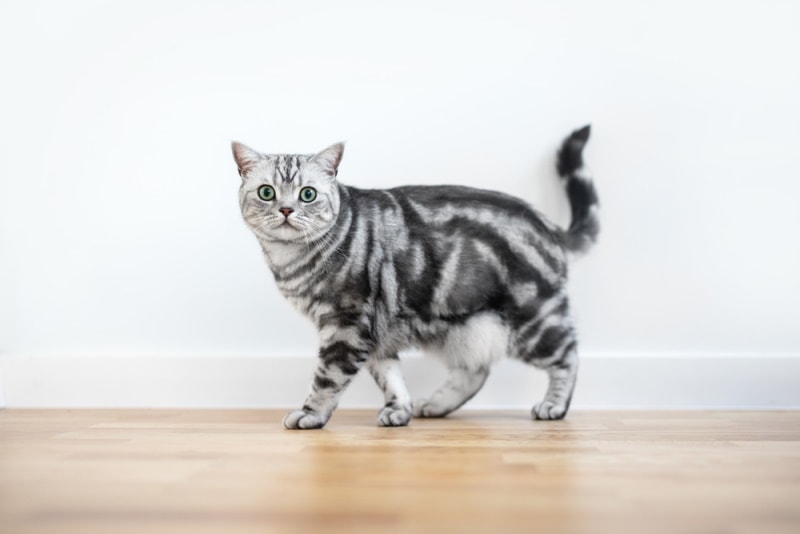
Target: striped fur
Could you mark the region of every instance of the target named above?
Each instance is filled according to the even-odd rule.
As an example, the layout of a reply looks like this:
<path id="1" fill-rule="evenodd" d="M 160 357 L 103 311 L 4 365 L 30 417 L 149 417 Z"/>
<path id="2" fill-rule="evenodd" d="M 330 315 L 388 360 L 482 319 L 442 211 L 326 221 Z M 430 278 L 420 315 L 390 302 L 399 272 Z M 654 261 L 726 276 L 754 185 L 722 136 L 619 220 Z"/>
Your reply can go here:
<path id="1" fill-rule="evenodd" d="M 281 293 L 316 324 L 320 335 L 319 362 L 304 406 L 284 419 L 286 428 L 320 428 L 327 423 L 345 387 L 365 365 L 385 394 L 385 405 L 379 414 L 379 425 L 406 426 L 411 416 L 442 417 L 464 404 L 482 387 L 494 362 L 507 355 L 548 371 L 550 384 L 543 400 L 532 408 L 535 419 L 559 419 L 566 416 L 578 371 L 577 343 L 566 294 L 567 252 L 584 252 L 598 234 L 597 195 L 592 183 L 583 173 L 582 150 L 589 137 L 589 126 L 572 133 L 564 142 L 556 160 L 574 215 L 566 231 L 552 224 L 522 200 L 502 193 L 457 186 L 410 186 L 384 190 L 363 190 L 343 185 L 335 179 L 344 145 L 336 144 L 315 155 L 264 155 L 235 142 L 232 147 L 241 177 L 240 204 L 245 221 L 257 236 Z M 414 346 L 441 357 L 449 370 L 447 381 L 429 398 L 412 404 L 399 367 L 398 352 Z M 256 191 L 266 183 L 276 191 L 274 200 L 262 201 Z M 314 202 L 301 202 L 298 191 L 311 186 L 318 192 Z"/>

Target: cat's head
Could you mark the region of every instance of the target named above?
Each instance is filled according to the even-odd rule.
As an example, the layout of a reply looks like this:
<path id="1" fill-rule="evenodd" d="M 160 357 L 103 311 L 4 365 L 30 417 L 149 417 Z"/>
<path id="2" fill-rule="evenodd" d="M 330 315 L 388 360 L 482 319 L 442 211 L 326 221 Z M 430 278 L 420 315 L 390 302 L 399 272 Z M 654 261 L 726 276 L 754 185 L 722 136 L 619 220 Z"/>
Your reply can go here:
<path id="1" fill-rule="evenodd" d="M 337 143 L 314 155 L 286 155 L 262 154 L 238 142 L 232 142 L 232 148 L 242 181 L 240 189 L 240 207 L 245 221 L 257 236 L 268 241 L 303 242 L 319 238 L 333 226 L 339 213 L 340 199 L 336 176 L 344 147 L 342 143 Z"/>

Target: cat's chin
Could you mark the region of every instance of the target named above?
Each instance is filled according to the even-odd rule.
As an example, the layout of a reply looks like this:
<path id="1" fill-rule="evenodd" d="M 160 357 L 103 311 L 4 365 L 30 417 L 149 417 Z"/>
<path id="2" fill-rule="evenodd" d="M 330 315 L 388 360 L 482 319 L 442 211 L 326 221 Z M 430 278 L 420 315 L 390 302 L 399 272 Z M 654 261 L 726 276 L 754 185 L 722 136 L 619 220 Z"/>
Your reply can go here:
<path id="1" fill-rule="evenodd" d="M 283 223 L 276 227 L 267 229 L 262 229 L 259 233 L 265 238 L 270 241 L 293 242 L 297 241 L 298 242 L 306 240 L 306 235 L 302 230 L 297 228 L 289 223 Z"/>

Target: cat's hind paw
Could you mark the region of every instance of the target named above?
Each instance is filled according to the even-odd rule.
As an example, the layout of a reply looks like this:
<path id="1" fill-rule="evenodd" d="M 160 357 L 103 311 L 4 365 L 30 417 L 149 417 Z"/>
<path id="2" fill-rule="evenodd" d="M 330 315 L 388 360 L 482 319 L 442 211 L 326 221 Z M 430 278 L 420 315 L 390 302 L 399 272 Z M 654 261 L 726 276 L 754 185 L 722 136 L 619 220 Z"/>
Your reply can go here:
<path id="1" fill-rule="evenodd" d="M 421 399 L 414 402 L 413 409 L 413 415 L 417 418 L 440 418 L 445 416 L 453 410 L 446 410 L 431 401 L 425 399 Z"/>
<path id="2" fill-rule="evenodd" d="M 567 406 L 563 405 L 558 405 L 550 401 L 545 400 L 535 405 L 532 410 L 532 418 L 538 420 L 559 420 L 565 418 L 567 411 Z"/>
<path id="3" fill-rule="evenodd" d="M 327 422 L 328 418 L 318 414 L 307 412 L 302 410 L 298 410 L 290 413 L 285 416 L 283 420 L 283 424 L 286 429 L 294 430 L 295 429 L 318 429 L 323 427 Z"/>
<path id="4" fill-rule="evenodd" d="M 404 406 L 398 407 L 386 406 L 378 413 L 378 426 L 391 427 L 406 426 L 409 422 L 412 414 L 411 410 L 411 406 Z"/>

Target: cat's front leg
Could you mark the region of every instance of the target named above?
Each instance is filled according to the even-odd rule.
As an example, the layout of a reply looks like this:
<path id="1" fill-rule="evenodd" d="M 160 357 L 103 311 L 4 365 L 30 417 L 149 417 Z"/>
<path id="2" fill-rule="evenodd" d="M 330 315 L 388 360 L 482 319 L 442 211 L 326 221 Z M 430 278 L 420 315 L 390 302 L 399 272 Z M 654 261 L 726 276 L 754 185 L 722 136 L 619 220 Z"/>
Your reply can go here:
<path id="1" fill-rule="evenodd" d="M 405 384 L 397 353 L 390 356 L 381 358 L 371 358 L 368 363 L 370 373 L 384 394 L 385 404 L 378 415 L 378 425 L 383 426 L 407 426 L 412 414 L 412 405 L 410 395 Z"/>
<path id="2" fill-rule="evenodd" d="M 366 343 L 355 343 L 337 339 L 333 339 L 325 341 L 320 351 L 318 364 L 315 373 L 310 392 L 301 410 L 291 412 L 284 418 L 283 423 L 287 429 L 315 429 L 322 428 L 328 421 L 338 403 L 341 394 L 363 365 L 369 354 Z"/>

